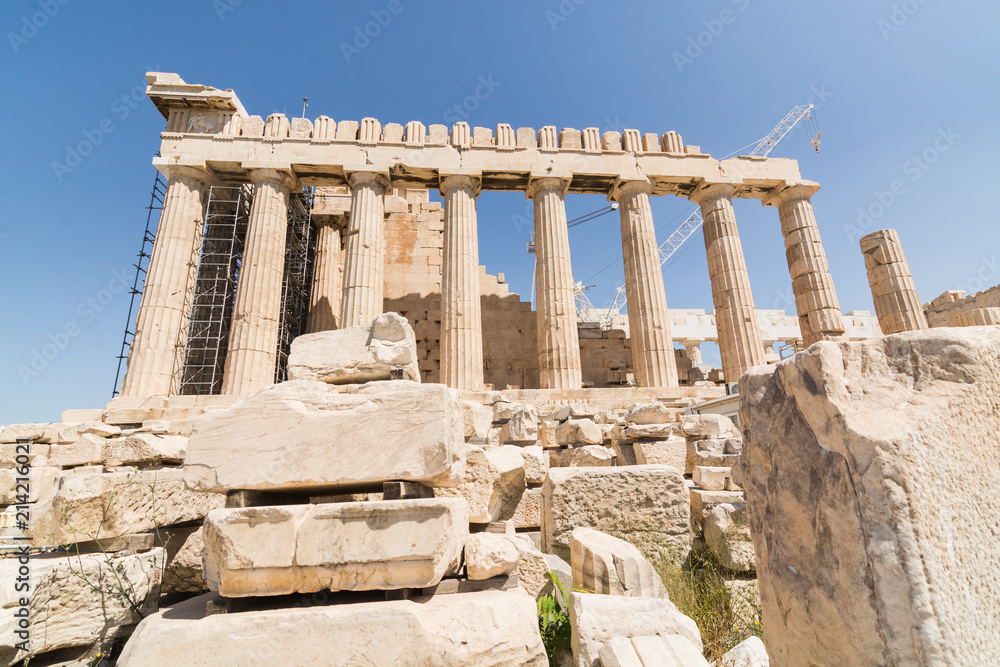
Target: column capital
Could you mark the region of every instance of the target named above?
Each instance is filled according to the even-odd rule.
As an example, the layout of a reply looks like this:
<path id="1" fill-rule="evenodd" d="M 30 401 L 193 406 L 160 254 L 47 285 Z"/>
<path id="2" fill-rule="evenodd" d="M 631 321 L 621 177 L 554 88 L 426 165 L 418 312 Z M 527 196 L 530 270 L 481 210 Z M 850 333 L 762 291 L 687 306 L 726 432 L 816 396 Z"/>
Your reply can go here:
<path id="1" fill-rule="evenodd" d="M 317 228 L 329 226 L 338 229 L 345 229 L 349 221 L 349 214 L 337 214 L 321 213 L 317 214 L 315 212 L 311 214 L 311 220 Z"/>
<path id="2" fill-rule="evenodd" d="M 253 167 L 246 163 L 243 165 L 249 172 L 249 181 L 256 186 L 265 182 L 276 182 L 290 191 L 299 187 L 298 180 L 290 168 L 283 168 L 272 166 Z"/>
<path id="3" fill-rule="evenodd" d="M 762 200 L 762 205 L 767 206 L 777 206 L 788 201 L 799 199 L 810 199 L 812 195 L 820 189 L 819 183 L 811 181 L 799 181 L 795 182 L 787 182 L 783 185 L 777 186 L 767 195 Z"/>
<path id="4" fill-rule="evenodd" d="M 448 192 L 454 188 L 467 187 L 471 189 L 474 197 L 478 197 L 480 193 L 482 180 L 481 172 L 477 171 L 455 171 L 451 172 L 443 172 L 439 173 L 439 190 L 442 196 L 447 196 Z"/>
<path id="5" fill-rule="evenodd" d="M 208 185 L 220 185 L 221 181 L 205 161 L 193 162 L 182 162 L 163 157 L 153 157 L 152 165 L 168 180 L 172 177 L 187 177 L 196 179 Z"/>
<path id="6" fill-rule="evenodd" d="M 623 195 L 629 192 L 638 191 L 647 194 L 651 194 L 653 186 L 649 178 L 634 174 L 618 176 L 608 196 L 609 201 L 619 201 Z"/>
<path id="7" fill-rule="evenodd" d="M 560 196 L 564 197 L 568 191 L 572 177 L 572 174 L 564 175 L 536 175 L 532 174 L 529 178 L 528 186 L 525 191 L 526 199 L 534 199 L 537 194 L 543 190 L 550 189 L 559 191 Z"/>
<path id="8" fill-rule="evenodd" d="M 391 183 L 390 177 L 387 170 L 375 170 L 363 168 L 352 168 L 346 165 L 344 169 L 348 185 L 353 189 L 364 184 L 373 184 L 381 189 L 383 192 L 388 189 Z"/>
<path id="9" fill-rule="evenodd" d="M 736 184 L 729 182 L 710 182 L 703 179 L 695 188 L 689 196 L 689 200 L 699 205 L 712 200 L 722 198 L 732 198 L 737 189 Z"/>

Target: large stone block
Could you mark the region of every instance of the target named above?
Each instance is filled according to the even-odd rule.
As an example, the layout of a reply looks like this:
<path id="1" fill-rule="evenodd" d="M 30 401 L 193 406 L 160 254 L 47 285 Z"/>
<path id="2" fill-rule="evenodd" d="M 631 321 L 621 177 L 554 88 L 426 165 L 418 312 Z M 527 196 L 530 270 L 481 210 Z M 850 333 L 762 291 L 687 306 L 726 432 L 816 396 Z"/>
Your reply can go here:
<path id="1" fill-rule="evenodd" d="M 108 440 L 103 443 L 102 459 L 106 466 L 112 467 L 137 463 L 177 463 L 184 459 L 188 438 L 175 435 L 159 435 L 143 433 Z"/>
<path id="2" fill-rule="evenodd" d="M 207 586 L 204 579 L 203 568 L 204 543 L 202 526 L 170 527 L 158 532 L 164 543 L 167 555 L 166 566 L 163 573 L 162 594 L 178 592 L 191 593 L 207 592 Z"/>
<path id="3" fill-rule="evenodd" d="M 111 554 L 86 554 L 78 555 L 34 554 L 26 567 L 16 558 L 0 558 L 0 665 L 6 666 L 38 654 L 65 648 L 86 646 L 124 636 L 144 617 L 155 610 L 164 560 L 164 549 L 156 548 L 149 552 L 118 557 Z M 15 648 L 24 638 L 16 636 L 19 619 L 14 615 L 22 598 L 28 598 L 28 652 Z M 28 570 L 28 591 L 18 591 L 15 587 L 21 566 Z"/>
<path id="4" fill-rule="evenodd" d="M 705 541 L 721 565 L 729 570 L 741 572 L 753 572 L 756 568 L 754 550 L 746 515 L 746 509 L 744 504 L 734 505 L 727 502 L 714 507 L 704 520 L 703 529 Z"/>
<path id="5" fill-rule="evenodd" d="M 642 465 L 668 465 L 682 472 L 686 470 L 688 447 L 687 440 L 678 436 L 670 436 L 662 440 L 645 440 L 634 443 L 633 448 L 635 455 L 636 463 Z"/>
<path id="6" fill-rule="evenodd" d="M 421 482 L 430 485 L 454 485 L 462 478 L 465 456 L 463 406 L 457 392 L 440 385 L 423 385 L 407 382 L 371 383 L 349 394 L 317 381 L 296 381 L 269 386 L 228 409 L 212 411 L 196 420 L 185 460 L 185 481 L 196 490 L 219 492 L 235 489 L 320 491 L 374 485 L 396 480 Z"/>
<path id="7" fill-rule="evenodd" d="M 470 506 L 469 521 L 476 523 L 488 523 L 512 519 L 526 487 L 524 469 L 524 460 L 517 447 L 469 446 L 466 453 L 465 475 L 457 488 L 441 488 L 434 490 L 437 497 L 465 498 Z"/>
<path id="8" fill-rule="evenodd" d="M 535 599 L 518 589 L 507 591 L 489 591 L 444 595 L 406 600 L 285 608 L 205 616 L 206 601 L 216 599 L 214 595 L 198 596 L 144 619 L 130 639 L 118 661 L 118 667 L 215 667 L 221 665 L 322 665 L 332 667 L 354 667 L 358 665 L 391 665 L 399 667 L 426 667 L 444 665 L 451 667 L 543 667 L 548 664 L 538 628 Z"/>
<path id="9" fill-rule="evenodd" d="M 485 532 L 467 536 L 465 547 L 465 563 L 467 575 L 470 580 L 484 580 L 497 576 L 509 574 L 517 567 L 520 556 L 520 552 L 509 536 Z"/>
<path id="10" fill-rule="evenodd" d="M 775 367 L 753 369 L 741 379 L 741 422 L 747 433 L 740 470 L 757 559 L 763 615 L 764 641 L 774 664 L 807 664 L 822 659 L 831 665 L 982 665 L 995 663 L 1000 650 L 1000 616 L 991 612 L 1000 605 L 1000 535 L 995 528 L 1000 511 L 1000 451 L 995 442 L 1000 429 L 1000 327 L 910 331 L 856 343 L 821 342 Z"/>
<path id="11" fill-rule="evenodd" d="M 388 590 L 404 588 L 421 588 L 436 585 L 444 575 L 458 572 L 468 531 L 467 505 L 462 499 L 412 499 L 400 500 L 222 509 L 211 512 L 204 522 L 205 577 L 210 589 L 226 597 L 270 596 L 326 590 Z"/>
<path id="12" fill-rule="evenodd" d="M 634 544 L 651 560 L 667 557 L 674 561 L 684 560 L 691 546 L 689 496 L 682 474 L 669 466 L 642 466 L 550 469 L 543 491 L 542 524 L 543 551 L 570 558 L 570 537 L 574 528 L 584 526 L 599 530 Z"/>
<path id="13" fill-rule="evenodd" d="M 692 643 L 700 654 L 703 647 L 699 630 L 695 621 L 679 612 L 674 604 L 664 598 L 628 597 L 571 592 L 569 596 L 569 612 L 572 629 L 572 645 L 575 667 L 600 667 L 599 651 L 606 643 L 616 638 L 680 635 Z"/>
<path id="14" fill-rule="evenodd" d="M 288 359 L 288 380 L 315 380 L 335 384 L 362 383 L 377 380 L 402 379 L 420 382 L 420 376 L 417 366 L 417 353 L 414 333 L 407 320 L 396 313 L 384 313 L 369 324 L 302 335 L 293 340 Z"/>
<path id="15" fill-rule="evenodd" d="M 181 468 L 146 471 L 67 475 L 57 478 L 56 483 L 32 508 L 29 534 L 34 546 L 53 546 L 115 537 L 201 519 L 211 510 L 225 505 L 224 496 L 190 490 L 185 485 Z"/>
<path id="16" fill-rule="evenodd" d="M 657 572 L 636 547 L 625 541 L 587 527 L 578 527 L 573 530 L 571 536 L 571 559 L 574 587 L 599 594 L 622 595 L 628 597 L 666 597 L 666 591 Z"/>

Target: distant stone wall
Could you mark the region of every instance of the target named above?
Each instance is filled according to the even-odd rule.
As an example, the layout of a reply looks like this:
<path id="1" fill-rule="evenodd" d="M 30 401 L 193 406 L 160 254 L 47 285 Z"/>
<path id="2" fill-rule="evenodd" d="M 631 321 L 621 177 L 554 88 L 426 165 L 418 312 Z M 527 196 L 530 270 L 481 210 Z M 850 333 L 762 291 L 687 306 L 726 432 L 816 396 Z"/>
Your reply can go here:
<path id="1" fill-rule="evenodd" d="M 946 327 L 971 326 L 994 323 L 992 313 L 988 310 L 984 313 L 976 313 L 975 311 L 1000 308 L 1000 284 L 973 295 L 966 296 L 964 292 L 958 291 L 948 291 L 923 306 L 930 327 Z"/>

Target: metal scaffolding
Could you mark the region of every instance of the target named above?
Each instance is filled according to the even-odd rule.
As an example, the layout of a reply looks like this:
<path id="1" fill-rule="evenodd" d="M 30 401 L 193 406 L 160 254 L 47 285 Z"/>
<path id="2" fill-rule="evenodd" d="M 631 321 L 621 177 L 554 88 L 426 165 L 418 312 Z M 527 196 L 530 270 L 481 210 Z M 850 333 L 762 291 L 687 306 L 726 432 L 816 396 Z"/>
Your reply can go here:
<path id="1" fill-rule="evenodd" d="M 253 185 L 239 185 L 211 186 L 207 201 L 201 254 L 191 307 L 191 314 L 179 392 L 183 395 L 220 394 L 229 338 L 229 334 L 239 273 L 253 193 Z"/>
<path id="2" fill-rule="evenodd" d="M 275 382 L 283 382 L 287 377 L 287 360 L 292 340 L 305 332 L 306 320 L 309 306 L 313 266 L 314 240 L 311 212 L 315 192 L 315 188 L 306 188 L 299 192 L 292 193 L 289 201 L 284 273 L 282 291 L 281 314 L 275 374 Z"/>
<path id="3" fill-rule="evenodd" d="M 144 234 L 137 261 L 133 265 L 136 269 L 133 285 L 130 291 L 130 304 L 122 343 L 118 357 L 118 362 L 112 397 L 118 396 L 123 368 L 127 365 L 128 354 L 135 332 L 129 329 L 135 324 L 133 319 L 136 309 L 137 298 L 141 297 L 144 278 L 148 265 L 155 238 L 155 231 L 166 194 L 167 185 L 157 170 L 147 210 L 147 218 Z M 156 222 L 154 226 L 154 211 Z"/>

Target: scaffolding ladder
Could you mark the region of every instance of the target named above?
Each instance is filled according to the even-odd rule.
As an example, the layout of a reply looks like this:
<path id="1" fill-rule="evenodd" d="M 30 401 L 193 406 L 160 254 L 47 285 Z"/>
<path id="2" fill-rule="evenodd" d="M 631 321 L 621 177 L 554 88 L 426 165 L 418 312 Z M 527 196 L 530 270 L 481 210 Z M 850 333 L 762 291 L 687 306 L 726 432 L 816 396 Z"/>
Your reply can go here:
<path id="1" fill-rule="evenodd" d="M 137 260 L 133 265 L 136 269 L 133 285 L 130 291 L 130 303 L 122 342 L 120 350 L 112 395 L 112 399 L 119 394 L 123 371 L 127 369 L 127 361 L 130 349 L 135 333 L 130 327 L 134 327 L 135 323 L 133 319 L 136 309 L 137 298 L 141 300 L 142 288 L 144 284 L 144 278 L 155 239 L 155 232 L 166 194 L 167 185 L 158 170 L 155 177 L 147 210 L 147 218 L 143 238 Z M 156 222 L 154 226 L 154 213 Z"/>

